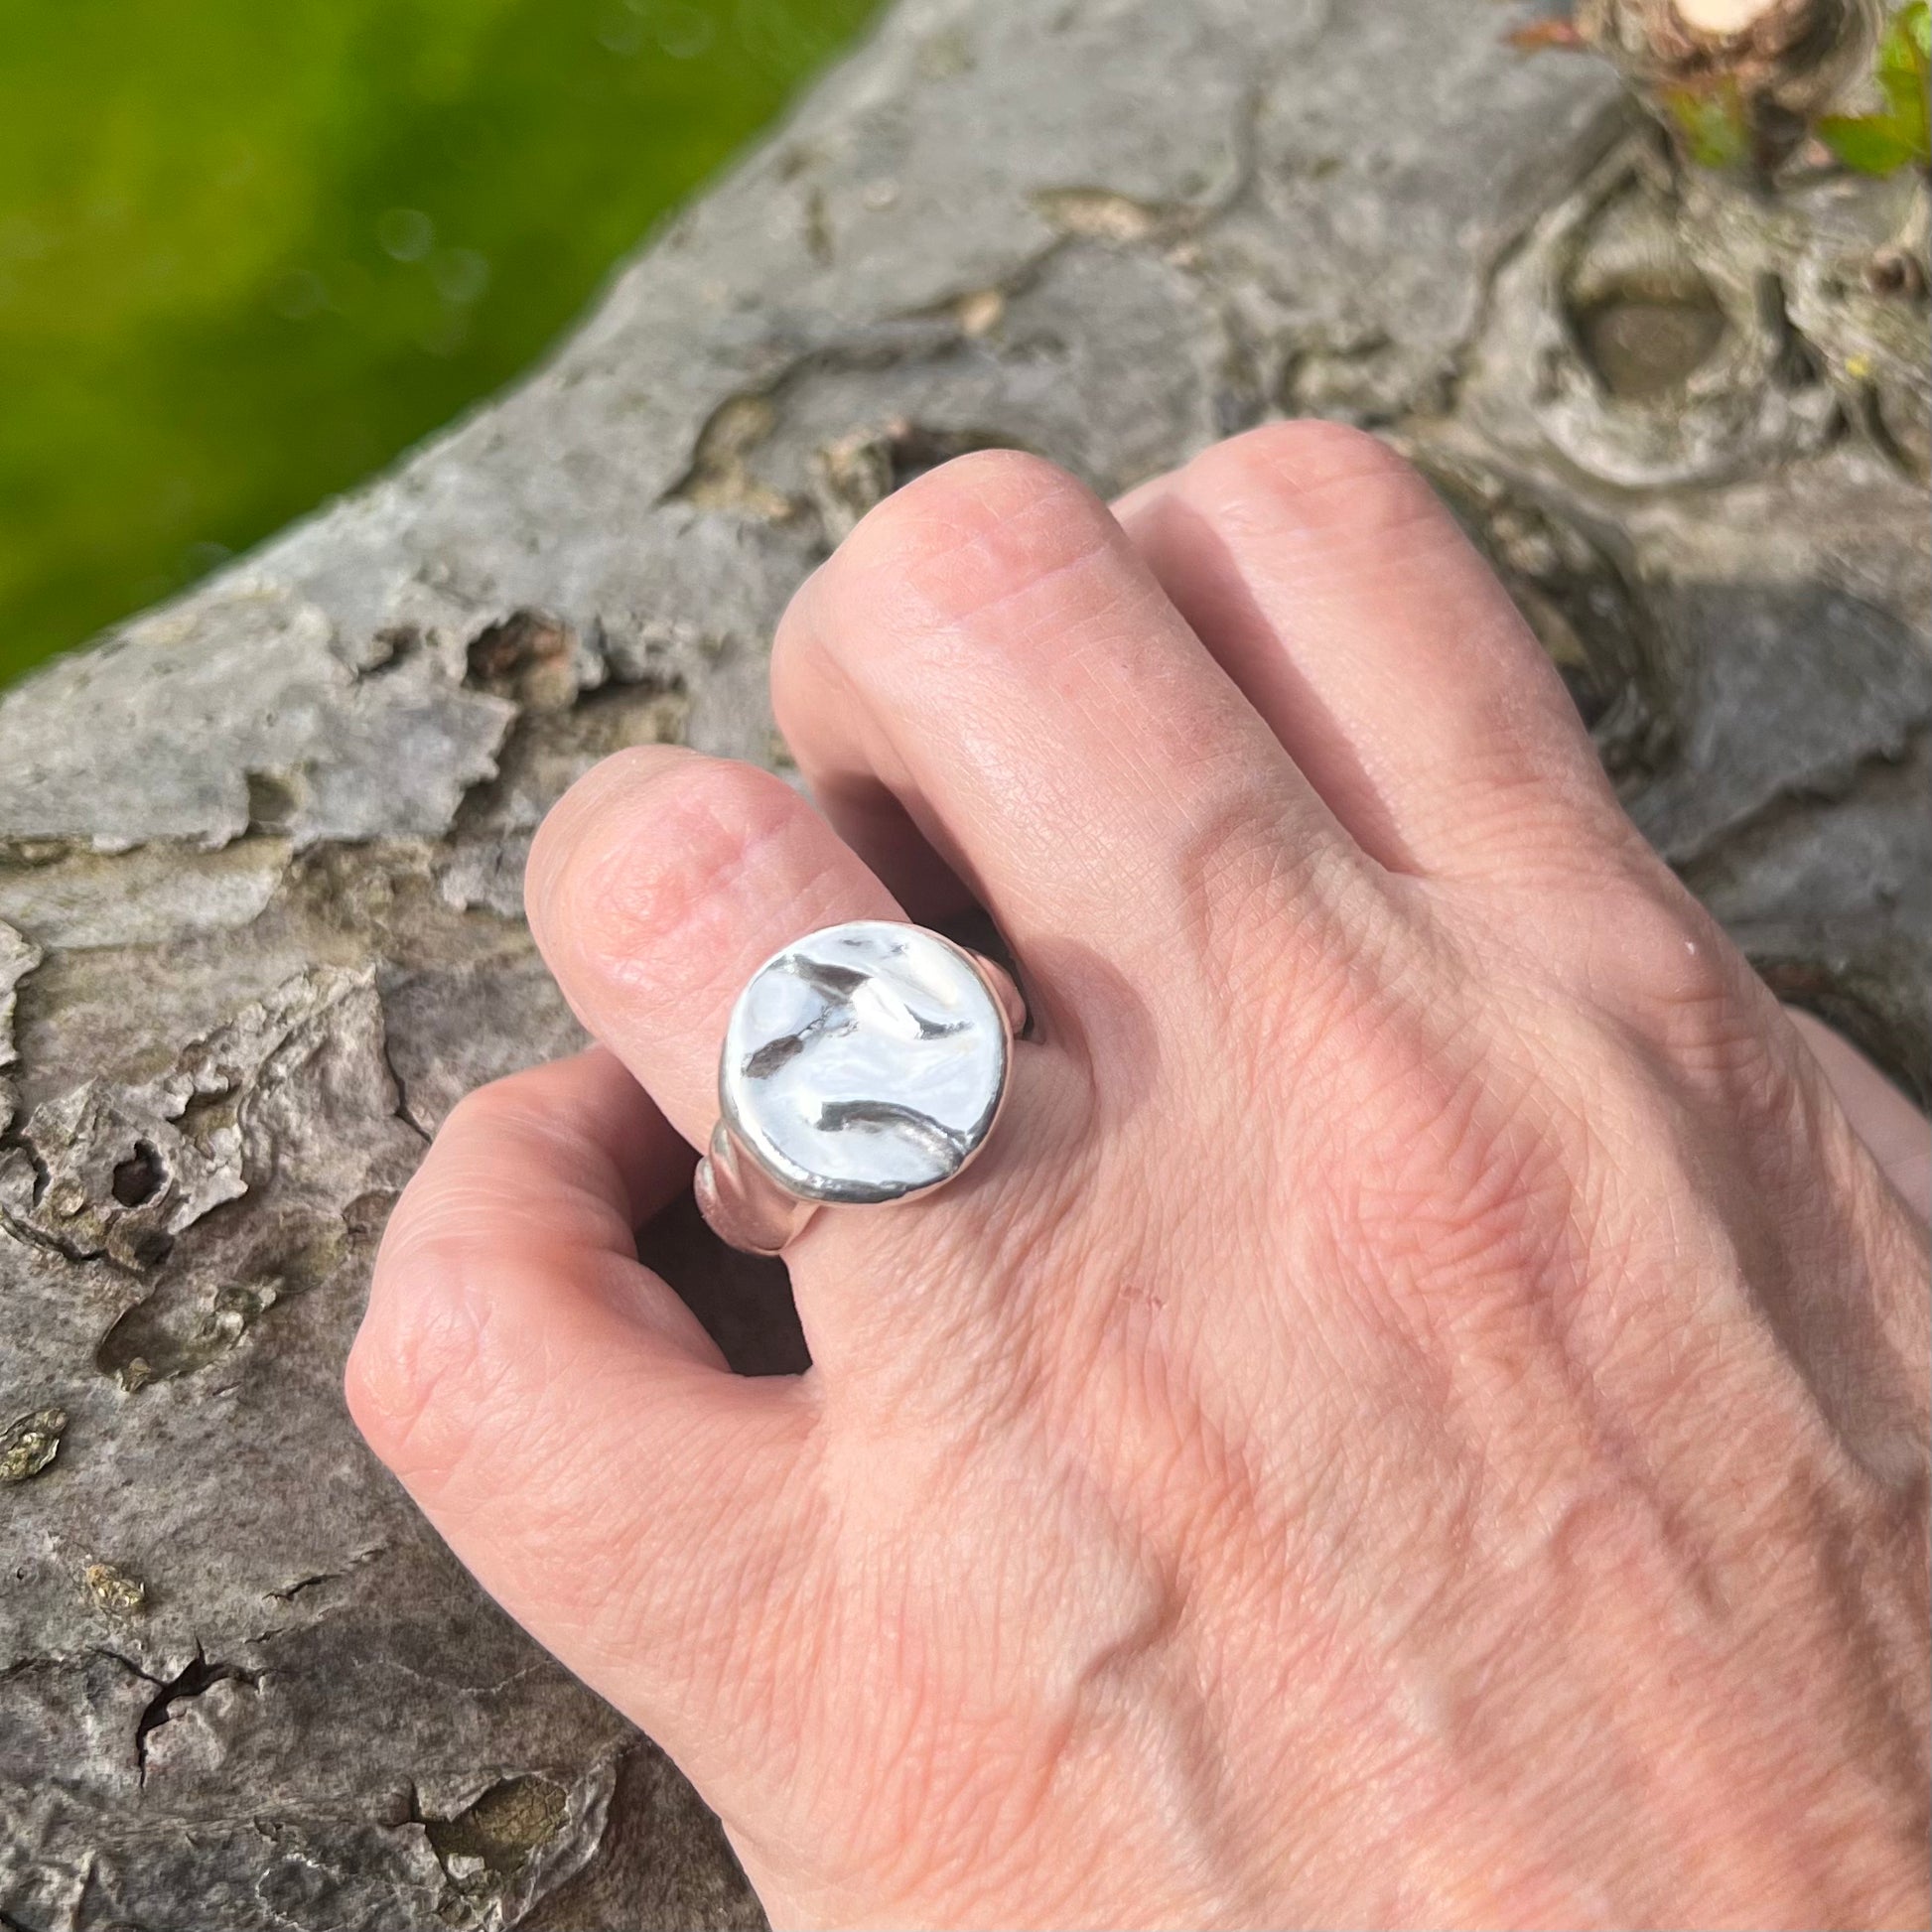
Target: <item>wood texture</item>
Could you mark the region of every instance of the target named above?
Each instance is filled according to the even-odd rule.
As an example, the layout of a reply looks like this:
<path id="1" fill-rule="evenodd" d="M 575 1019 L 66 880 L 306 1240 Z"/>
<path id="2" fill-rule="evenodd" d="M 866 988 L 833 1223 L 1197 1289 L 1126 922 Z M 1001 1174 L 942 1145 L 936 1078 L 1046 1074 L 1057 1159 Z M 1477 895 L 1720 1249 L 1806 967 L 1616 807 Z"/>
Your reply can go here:
<path id="1" fill-rule="evenodd" d="M 1114 491 L 1267 416 L 1323 412 L 1380 428 L 1426 466 L 1492 554 L 1570 678 L 1634 813 L 1782 988 L 1838 1021 L 1922 1093 L 1932 953 L 1925 309 L 1865 270 L 1912 218 L 1913 185 L 1820 180 L 1771 201 L 1678 170 L 1603 63 L 1518 52 L 1494 0 L 907 0 L 767 145 L 651 243 L 547 367 L 403 466 L 196 591 L 0 697 L 0 1924 L 44 1928 L 753 1925 L 758 1912 L 715 1824 L 656 1751 L 486 1603 L 356 1442 L 338 1385 L 380 1224 L 430 1133 L 467 1087 L 578 1041 L 521 924 L 518 882 L 532 827 L 569 780 L 618 746 L 661 738 L 781 764 L 763 697 L 765 639 L 789 591 L 863 510 L 910 473 L 988 443 L 1032 447 Z M 685 1212 L 651 1241 L 742 1365 L 777 1371 L 801 1359 L 781 1278 L 719 1261 Z"/>

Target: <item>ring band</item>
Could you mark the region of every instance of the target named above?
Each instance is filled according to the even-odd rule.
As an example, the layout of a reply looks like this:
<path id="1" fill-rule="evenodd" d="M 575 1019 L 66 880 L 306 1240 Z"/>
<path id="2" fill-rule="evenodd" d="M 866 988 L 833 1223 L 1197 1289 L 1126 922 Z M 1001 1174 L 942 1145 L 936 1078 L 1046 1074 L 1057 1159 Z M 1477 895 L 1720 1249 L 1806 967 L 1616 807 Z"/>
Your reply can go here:
<path id="1" fill-rule="evenodd" d="M 822 1205 L 869 1205 L 912 1199 L 950 1183 L 978 1157 L 997 1124 L 1008 1090 L 1014 1043 L 1026 1024 L 1026 1006 L 1010 975 L 999 965 L 922 927 L 888 921 L 858 921 L 820 929 L 783 947 L 755 972 L 734 1006 L 720 1062 L 720 1116 L 696 1175 L 696 1197 L 707 1223 L 731 1247 L 767 1256 L 781 1251 Z"/>

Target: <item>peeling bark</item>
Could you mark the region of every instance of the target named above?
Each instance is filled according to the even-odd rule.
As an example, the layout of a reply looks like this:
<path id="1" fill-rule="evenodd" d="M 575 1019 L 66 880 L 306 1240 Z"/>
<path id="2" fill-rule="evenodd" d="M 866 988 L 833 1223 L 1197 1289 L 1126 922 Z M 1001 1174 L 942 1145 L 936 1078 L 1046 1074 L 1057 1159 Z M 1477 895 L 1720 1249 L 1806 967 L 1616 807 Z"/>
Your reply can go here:
<path id="1" fill-rule="evenodd" d="M 1932 825 L 1922 806 L 1932 728 L 1924 280 L 1870 273 L 1887 248 L 1923 249 L 1921 189 L 1820 178 L 1772 197 L 1681 169 L 1601 62 L 1523 58 L 1490 0 L 1233 0 L 1042 9 L 1018 0 L 907 0 L 782 132 L 661 235 L 546 368 L 408 463 L 187 597 L 0 698 L 0 1919 L 38 1927 L 748 1926 L 758 1913 L 715 1823 L 658 1753 L 484 1601 L 355 1441 L 338 1384 L 382 1219 L 437 1125 L 466 1088 L 580 1041 L 520 920 L 520 874 L 534 825 L 575 775 L 622 745 L 669 740 L 784 765 L 764 700 L 765 640 L 789 591 L 871 504 L 935 462 L 989 444 L 1034 448 L 1114 491 L 1269 416 L 1316 411 L 1381 429 L 1424 466 L 1494 560 L 1570 682 L 1630 809 L 1785 992 L 1818 1007 L 1923 1093 L 1932 974 Z M 718 1255 L 686 1202 L 647 1241 L 742 1369 L 786 1373 L 804 1354 L 781 1276 Z"/>

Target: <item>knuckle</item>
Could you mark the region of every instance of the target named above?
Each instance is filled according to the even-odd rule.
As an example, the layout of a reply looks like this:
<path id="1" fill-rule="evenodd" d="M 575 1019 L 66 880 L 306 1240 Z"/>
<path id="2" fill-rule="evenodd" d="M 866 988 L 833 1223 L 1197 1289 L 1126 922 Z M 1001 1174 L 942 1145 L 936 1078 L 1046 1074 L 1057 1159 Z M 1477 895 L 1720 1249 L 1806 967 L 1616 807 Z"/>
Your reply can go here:
<path id="1" fill-rule="evenodd" d="M 1590 1039 L 1569 1057 L 1614 1097 L 1591 1108 L 1599 1118 L 1643 1119 L 1658 1127 L 1652 1145 L 1662 1145 L 1664 1122 L 1684 1119 L 1680 1109 L 1718 1109 L 1733 1127 L 1758 1128 L 1785 1116 L 1798 1101 L 1777 1001 L 1712 915 L 1651 860 L 1619 872 L 1575 902 L 1575 935 L 1559 944 L 1556 975 L 1573 999 L 1581 992 Z"/>
<path id="2" fill-rule="evenodd" d="M 532 1075 L 541 1069 L 531 1069 L 529 1073 L 512 1075 L 473 1089 L 462 1096 L 449 1111 L 435 1137 L 441 1143 L 496 1142 L 519 1131 L 535 1114 L 531 1093 Z"/>
<path id="3" fill-rule="evenodd" d="M 535 833 L 525 879 L 526 911 L 533 926 L 541 933 L 555 884 L 587 843 L 607 836 L 612 820 L 626 824 L 634 816 L 638 801 L 672 768 L 696 757 L 679 747 L 629 747 L 605 759 L 572 784 L 546 815 Z"/>
<path id="4" fill-rule="evenodd" d="M 576 820 L 549 861 L 533 922 L 547 953 L 561 952 L 646 996 L 662 981 L 663 990 L 690 993 L 692 960 L 733 957 L 728 941 L 740 912 L 729 884 L 759 853 L 794 830 L 806 808 L 781 780 L 753 766 L 709 759 L 686 759 Z"/>
<path id="5" fill-rule="evenodd" d="M 384 1243 L 370 1308 L 349 1354 L 344 1385 L 350 1414 L 375 1454 L 418 1495 L 440 1485 L 463 1460 L 491 1378 L 484 1297 L 477 1284 L 484 1260 L 471 1240 L 432 1232 L 409 1232 Z"/>
<path id="6" fill-rule="evenodd" d="M 505 1161 L 521 1162 L 539 1140 L 555 1133 L 556 1115 L 545 1094 L 554 1069 L 542 1065 L 472 1090 L 449 1111 L 424 1164 L 405 1189 L 383 1235 L 372 1277 L 367 1309 L 345 1369 L 345 1391 L 351 1416 L 378 1456 L 414 1489 L 441 1482 L 464 1459 L 504 1379 L 515 1372 L 516 1351 L 503 1331 L 505 1269 L 514 1265 L 488 1218 L 501 1193 L 496 1179 Z"/>
<path id="7" fill-rule="evenodd" d="M 895 628 L 927 631 L 960 622 L 1036 582 L 1066 572 L 1125 540 L 1101 500 L 1076 480 L 1045 460 L 1016 451 L 985 451 L 956 459 L 908 484 L 870 512 L 813 582 L 813 596 L 828 601 L 828 639 L 891 635 Z"/>
<path id="8" fill-rule="evenodd" d="M 1067 472 L 1045 459 L 1018 450 L 986 450 L 958 457 L 914 480 L 880 505 L 865 521 L 889 532 L 897 526 L 901 542 L 909 531 L 928 529 L 942 542 L 949 536 L 966 542 L 988 531 L 995 531 L 1044 505 L 1080 510 L 1097 505 L 1097 499 Z"/>
<path id="9" fill-rule="evenodd" d="M 1177 926 L 1182 957 L 1195 963 L 1204 983 L 1203 1007 L 1218 1030 L 1251 1041 L 1262 1064 L 1291 1051 L 1298 1059 L 1368 1007 L 1380 1010 L 1382 985 L 1403 969 L 1399 955 L 1403 923 L 1393 912 L 1377 878 L 1325 845 L 1291 845 L 1270 824 L 1239 806 L 1205 814 L 1181 849 L 1182 914 Z"/>
<path id="10" fill-rule="evenodd" d="M 1197 456 L 1184 472 L 1183 486 L 1191 496 L 1218 515 L 1303 526 L 1312 534 L 1366 538 L 1400 532 L 1425 519 L 1449 521 L 1448 512 L 1419 471 L 1379 437 L 1348 425 L 1313 420 L 1270 424 L 1242 434 Z"/>
<path id="11" fill-rule="evenodd" d="M 1588 903 L 1585 936 L 1587 963 L 1593 988 L 1621 1013 L 1672 1046 L 1709 1045 L 1754 1019 L 1748 994 L 1750 979 L 1742 961 L 1714 919 L 1679 888 L 1662 891 L 1645 881 L 1601 884 Z"/>

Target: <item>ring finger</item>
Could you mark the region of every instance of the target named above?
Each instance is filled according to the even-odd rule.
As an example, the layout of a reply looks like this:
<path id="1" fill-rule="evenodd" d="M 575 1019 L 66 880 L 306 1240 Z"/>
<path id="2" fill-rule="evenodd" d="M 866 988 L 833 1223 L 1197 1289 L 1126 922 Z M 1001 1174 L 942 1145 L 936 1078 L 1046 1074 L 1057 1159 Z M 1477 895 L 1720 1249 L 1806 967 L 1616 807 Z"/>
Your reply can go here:
<path id="1" fill-rule="evenodd" d="M 783 944 L 817 928 L 850 920 L 904 918 L 892 895 L 808 803 L 776 777 L 752 766 L 707 758 L 676 748 L 648 746 L 608 759 L 575 785 L 544 822 L 531 853 L 524 894 L 532 931 L 568 1002 L 589 1031 L 619 1055 L 686 1140 L 702 1149 L 717 1117 L 719 1049 L 736 996 L 760 964 Z"/>
<path id="2" fill-rule="evenodd" d="M 575 785 L 544 822 L 525 879 L 531 928 L 564 995 L 590 1032 L 620 1057 L 685 1141 L 705 1148 L 719 1115 L 719 1055 L 737 996 L 773 952 L 816 929 L 855 920 L 904 918 L 897 900 L 803 798 L 768 772 L 671 748 L 641 748 L 609 759 Z M 837 1374 L 857 1359 L 895 1360 L 919 1322 L 944 1328 L 981 1314 L 911 1293 L 904 1267 L 883 1271 L 909 1292 L 881 1294 L 853 1244 L 909 1239 L 913 1255 L 926 1253 L 942 1203 L 826 1209 L 785 1249 L 800 1319 L 814 1362 Z M 953 1186 L 981 1203 L 1015 1173 L 1036 1170 L 1064 1108 L 1050 1053 L 1030 1044 L 1012 1065 L 1019 1124 L 1004 1125 L 985 1160 Z"/>

